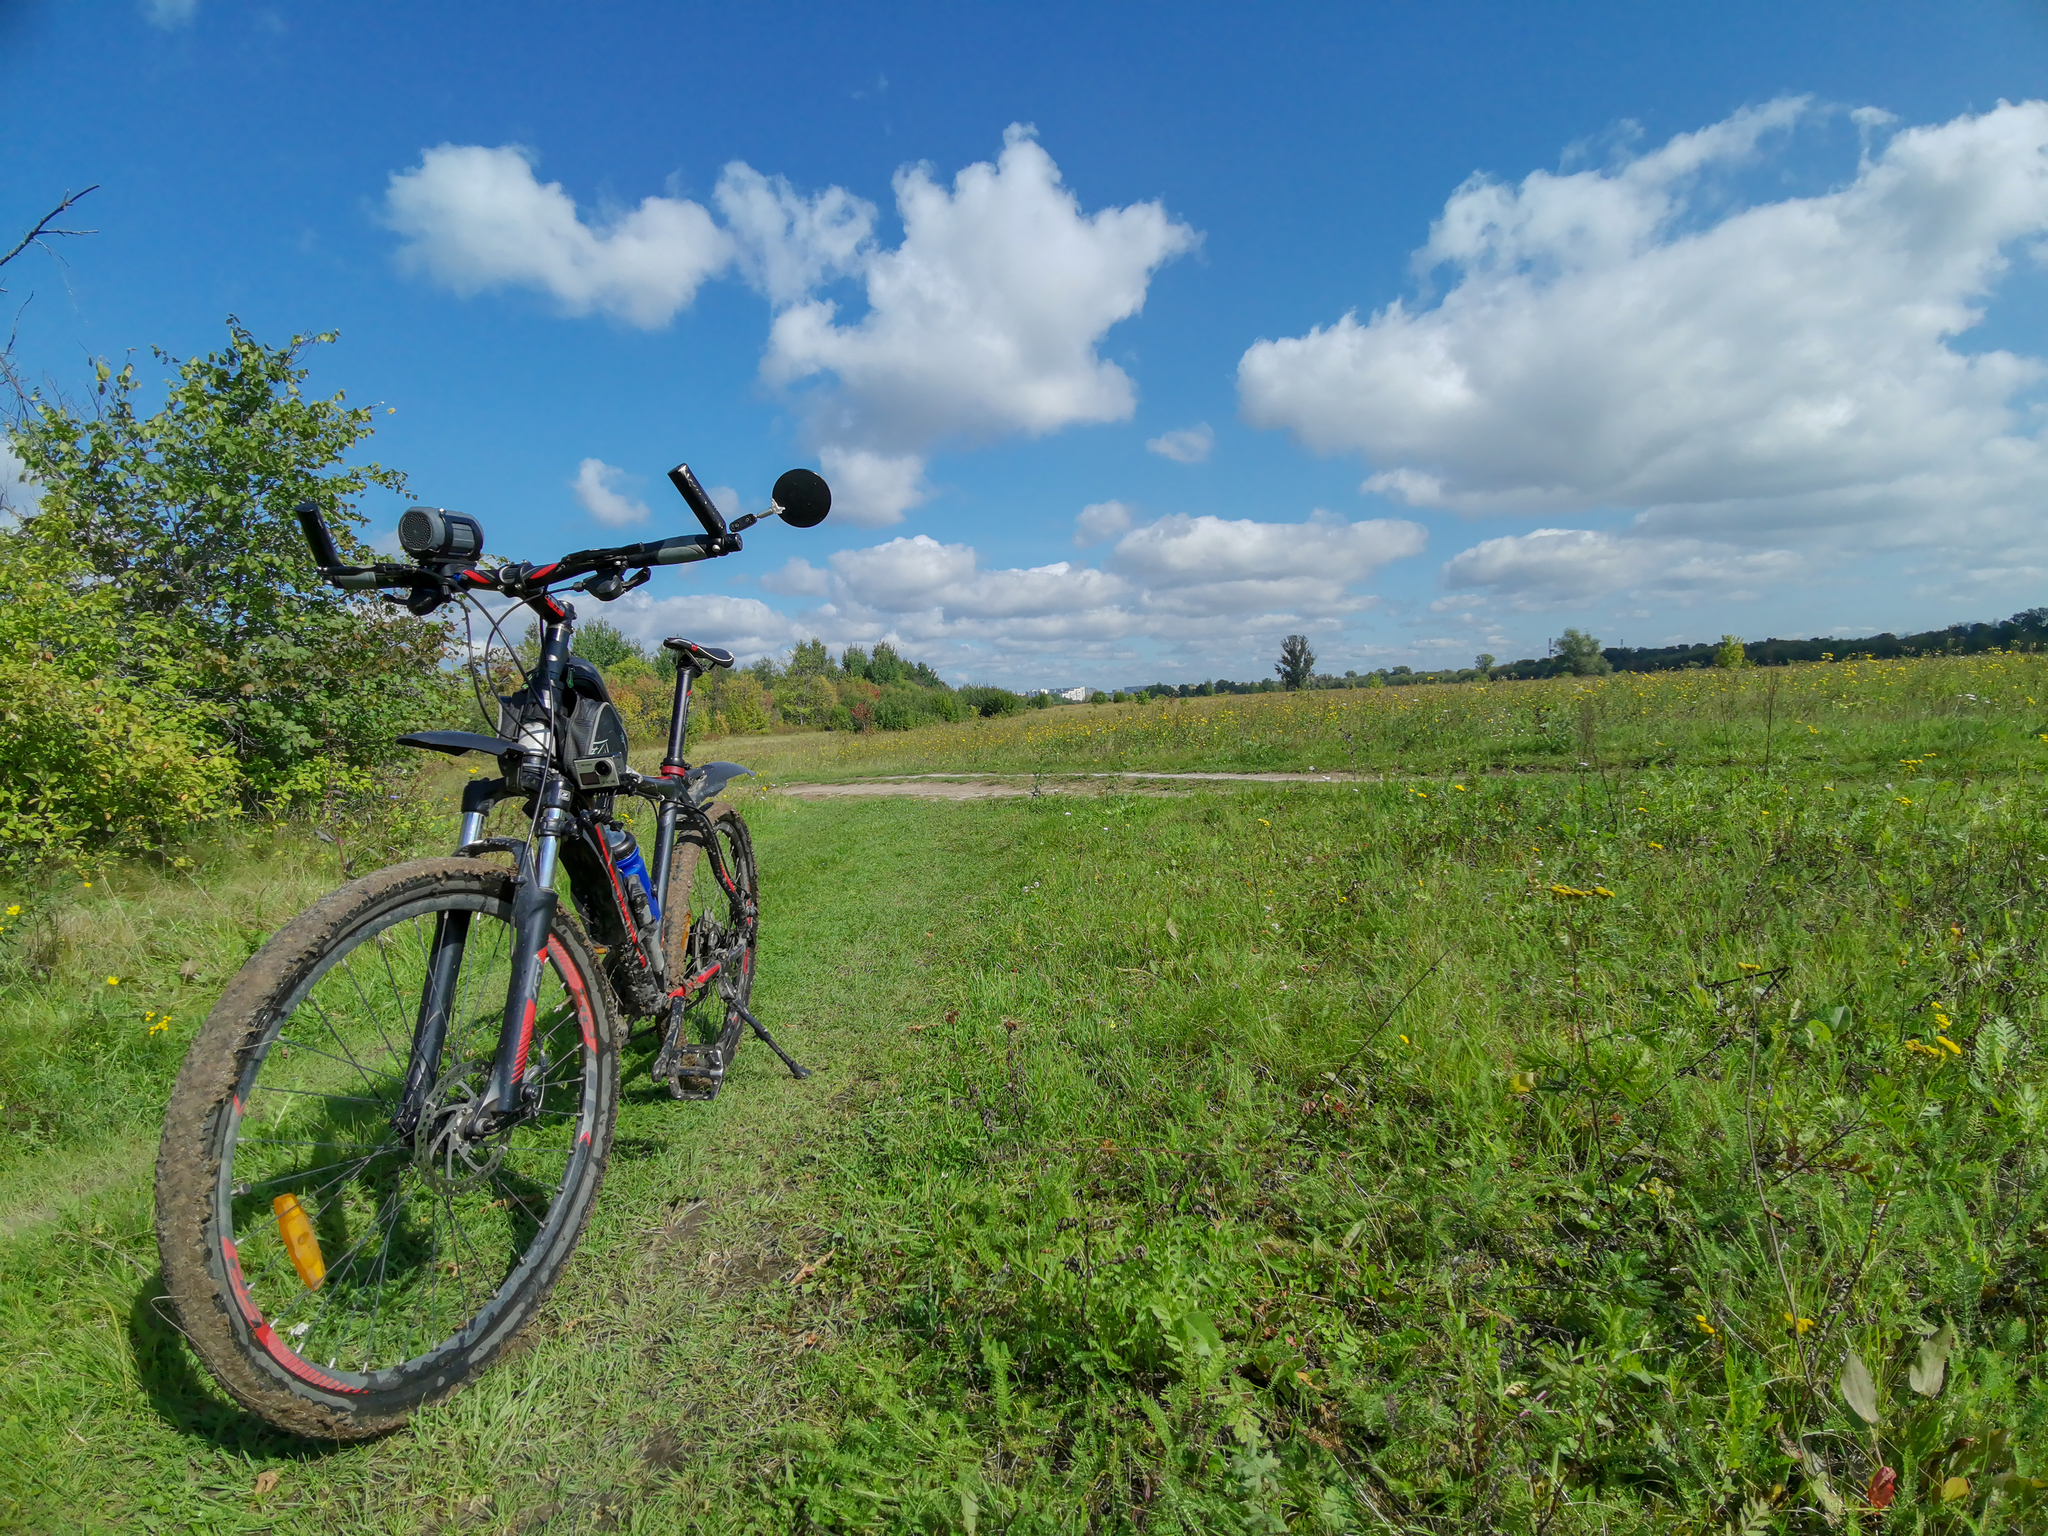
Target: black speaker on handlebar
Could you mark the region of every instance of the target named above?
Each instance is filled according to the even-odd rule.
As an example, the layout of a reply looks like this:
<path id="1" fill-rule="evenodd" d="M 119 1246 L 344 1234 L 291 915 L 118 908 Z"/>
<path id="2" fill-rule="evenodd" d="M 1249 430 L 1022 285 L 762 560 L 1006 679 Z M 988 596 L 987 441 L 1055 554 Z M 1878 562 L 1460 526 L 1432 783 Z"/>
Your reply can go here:
<path id="1" fill-rule="evenodd" d="M 785 523 L 796 528 L 811 528 L 822 522 L 829 513 L 832 498 L 828 483 L 816 472 L 803 468 L 795 468 L 784 473 L 775 483 L 771 495 Z"/>
<path id="2" fill-rule="evenodd" d="M 400 518 L 397 531 L 400 545 L 417 560 L 448 560 L 473 563 L 485 547 L 483 532 L 477 520 L 467 515 L 438 508 L 415 506 L 407 510 Z"/>

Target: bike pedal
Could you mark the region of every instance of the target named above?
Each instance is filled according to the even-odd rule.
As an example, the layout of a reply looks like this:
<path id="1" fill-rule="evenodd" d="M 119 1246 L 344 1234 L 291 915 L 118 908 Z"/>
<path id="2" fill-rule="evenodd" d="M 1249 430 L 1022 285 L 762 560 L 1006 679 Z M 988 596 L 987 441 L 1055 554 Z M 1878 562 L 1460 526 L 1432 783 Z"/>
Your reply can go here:
<path id="1" fill-rule="evenodd" d="M 707 1101 L 715 1098 L 722 1086 L 726 1069 L 724 1054 L 717 1045 L 692 1045 L 680 1045 L 666 1064 L 669 1091 L 673 1099 Z"/>

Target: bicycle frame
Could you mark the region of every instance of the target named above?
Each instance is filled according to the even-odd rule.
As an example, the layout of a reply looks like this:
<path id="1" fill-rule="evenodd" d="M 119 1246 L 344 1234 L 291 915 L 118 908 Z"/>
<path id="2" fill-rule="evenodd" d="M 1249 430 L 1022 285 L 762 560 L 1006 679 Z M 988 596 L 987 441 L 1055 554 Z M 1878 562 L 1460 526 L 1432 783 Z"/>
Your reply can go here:
<path id="1" fill-rule="evenodd" d="M 684 755 L 691 690 L 699 671 L 687 658 L 679 658 L 667 751 L 657 780 L 632 775 L 614 790 L 652 800 L 656 804 L 655 930 L 637 924 L 603 826 L 608 817 L 566 770 L 557 724 L 574 628 L 575 610 L 545 593 L 527 601 L 541 622 L 540 655 L 528 679 L 528 706 L 516 740 L 500 758 L 505 777 L 472 782 L 464 793 L 457 853 L 517 850 L 518 882 L 513 905 L 512 982 L 505 1002 L 488 1088 L 470 1111 L 469 1135 L 482 1135 L 520 1117 L 546 946 L 558 906 L 557 871 L 566 868 L 574 896 L 600 942 L 623 950 L 665 999 L 684 1003 L 721 973 L 732 956 L 721 956 L 696 977 L 670 977 L 660 939 L 661 914 L 669 909 L 669 874 L 679 826 L 698 829 L 714 876 L 727 892 L 739 893 L 704 812 L 689 796 Z M 414 1130 L 434 1088 L 468 933 L 468 914 L 444 914 L 434 937 L 396 1125 L 405 1134 Z M 483 838 L 484 821 L 497 801 L 525 796 L 532 810 L 529 837 L 523 845 Z M 736 949 L 743 949 L 758 915 L 749 909 Z"/>

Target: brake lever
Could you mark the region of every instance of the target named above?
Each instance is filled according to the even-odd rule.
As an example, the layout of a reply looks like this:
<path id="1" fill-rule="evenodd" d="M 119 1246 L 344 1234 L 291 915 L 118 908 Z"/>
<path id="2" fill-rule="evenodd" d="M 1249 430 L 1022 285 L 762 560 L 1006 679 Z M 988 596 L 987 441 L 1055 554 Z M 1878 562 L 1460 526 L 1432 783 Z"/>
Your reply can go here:
<path id="1" fill-rule="evenodd" d="M 651 579 L 651 568 L 643 566 L 629 578 L 616 571 L 593 576 L 575 585 L 572 590 L 585 592 L 604 602 L 613 601 Z"/>

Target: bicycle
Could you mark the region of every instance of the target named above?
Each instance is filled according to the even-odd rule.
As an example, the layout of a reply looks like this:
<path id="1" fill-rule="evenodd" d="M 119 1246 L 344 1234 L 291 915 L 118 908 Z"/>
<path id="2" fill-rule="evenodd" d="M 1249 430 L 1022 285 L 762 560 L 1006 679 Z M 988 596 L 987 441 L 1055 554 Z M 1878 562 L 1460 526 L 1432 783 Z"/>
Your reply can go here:
<path id="1" fill-rule="evenodd" d="M 405 512 L 398 537 L 412 564 L 345 565 L 316 506 L 296 510 L 322 579 L 346 591 L 378 591 L 419 616 L 490 593 L 539 620 L 539 656 L 518 692 L 499 700 L 496 734 L 428 730 L 399 739 L 414 749 L 494 755 L 501 773 L 467 785 L 454 854 L 398 864 L 343 886 L 282 927 L 231 982 L 188 1052 L 170 1097 L 156 1168 L 156 1222 L 164 1285 L 190 1344 L 232 1398 L 277 1428 L 326 1439 L 357 1439 L 391 1429 L 484 1371 L 535 1317 L 584 1231 L 604 1173 L 617 1110 L 621 1019 L 647 1020 L 663 1039 L 651 1069 L 676 1098 L 711 1099 L 748 1027 L 799 1077 L 808 1076 L 749 1011 L 759 917 L 757 871 L 745 822 L 719 795 L 744 767 L 684 762 L 691 684 L 735 660 L 729 651 L 671 637 L 677 677 L 666 754 L 657 776 L 631 770 L 623 726 L 597 669 L 571 653 L 576 611 L 556 595 L 564 586 L 609 602 L 649 580 L 654 568 L 737 553 L 742 531 L 769 517 L 812 528 L 830 511 L 830 487 L 807 469 L 780 477 L 769 510 L 727 522 L 684 464 L 669 473 L 704 533 L 571 554 L 551 563 L 481 566 L 483 530 L 473 517 L 428 507 Z M 653 802 L 657 829 L 653 873 L 616 810 L 621 794 Z M 524 801 L 526 838 L 485 837 L 486 816 L 500 800 Z"/>

